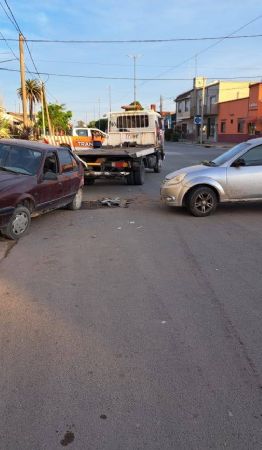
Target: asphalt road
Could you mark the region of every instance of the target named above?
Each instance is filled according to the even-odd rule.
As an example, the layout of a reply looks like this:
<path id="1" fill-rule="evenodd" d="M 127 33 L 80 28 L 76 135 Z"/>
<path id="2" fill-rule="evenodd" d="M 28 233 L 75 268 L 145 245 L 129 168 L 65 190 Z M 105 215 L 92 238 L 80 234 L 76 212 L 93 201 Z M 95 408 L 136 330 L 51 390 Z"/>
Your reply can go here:
<path id="1" fill-rule="evenodd" d="M 20 241 L 0 264 L 0 365 L 0 450 L 55 450 L 66 446 L 73 450 L 157 450 L 200 450 L 211 449 L 250 450 L 262 448 L 262 325 L 262 205 L 221 206 L 211 218 L 193 218 L 182 209 L 168 209 L 159 203 L 159 184 L 165 174 L 175 169 L 220 154 L 221 150 L 196 147 L 182 144 L 169 144 L 162 174 L 147 173 L 144 187 L 128 186 L 120 182 L 101 182 L 85 189 L 86 200 L 117 196 L 134 200 L 128 208 L 85 210 L 74 212 L 61 210 L 33 219 L 30 234 Z"/>

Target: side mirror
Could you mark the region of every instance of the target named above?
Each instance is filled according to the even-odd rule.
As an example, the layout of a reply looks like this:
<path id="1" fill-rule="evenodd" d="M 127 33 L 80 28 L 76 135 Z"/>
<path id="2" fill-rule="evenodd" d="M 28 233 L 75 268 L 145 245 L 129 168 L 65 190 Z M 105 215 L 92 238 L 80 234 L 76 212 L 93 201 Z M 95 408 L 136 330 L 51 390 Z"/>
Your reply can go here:
<path id="1" fill-rule="evenodd" d="M 58 179 L 57 175 L 54 172 L 48 171 L 47 172 L 43 174 L 43 178 L 41 179 L 45 180 L 54 181 Z"/>
<path id="2" fill-rule="evenodd" d="M 239 167 L 247 165 L 245 164 L 245 160 L 243 158 L 239 158 L 233 162 L 231 166 L 232 167 Z"/>

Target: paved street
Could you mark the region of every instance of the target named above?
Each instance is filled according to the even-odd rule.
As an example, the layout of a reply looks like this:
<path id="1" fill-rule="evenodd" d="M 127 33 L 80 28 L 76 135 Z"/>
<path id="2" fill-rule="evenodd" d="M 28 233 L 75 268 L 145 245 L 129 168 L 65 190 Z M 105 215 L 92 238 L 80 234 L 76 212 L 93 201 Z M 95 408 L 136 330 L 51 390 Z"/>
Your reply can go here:
<path id="1" fill-rule="evenodd" d="M 71 450 L 170 450 L 203 450 L 208 449 L 257 450 L 262 448 L 262 263 L 262 204 L 220 206 L 215 215 L 207 218 L 194 218 L 182 209 L 168 209 L 159 203 L 159 186 L 166 173 L 192 163 L 212 158 L 221 153 L 221 149 L 171 143 L 166 146 L 167 157 L 161 174 L 147 173 L 145 186 L 128 186 L 122 182 L 100 182 L 85 188 L 85 200 L 93 200 L 107 196 L 133 200 L 128 208 L 84 209 L 76 212 L 61 210 L 33 219 L 30 233 L 13 247 L 0 264 L 0 312 L 1 354 L 0 409 L 1 413 L 0 450 L 55 450 L 66 446 Z"/>

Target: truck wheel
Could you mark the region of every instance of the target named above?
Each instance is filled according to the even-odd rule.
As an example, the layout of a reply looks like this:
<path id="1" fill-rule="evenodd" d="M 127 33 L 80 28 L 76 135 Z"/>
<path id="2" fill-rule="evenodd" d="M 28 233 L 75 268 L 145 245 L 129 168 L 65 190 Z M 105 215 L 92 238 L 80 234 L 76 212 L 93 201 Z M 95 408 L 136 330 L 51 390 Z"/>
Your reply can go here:
<path id="1" fill-rule="evenodd" d="M 126 177 L 127 183 L 129 185 L 134 185 L 134 173 L 132 172 Z"/>
<path id="2" fill-rule="evenodd" d="M 162 168 L 162 161 L 161 159 L 157 159 L 156 165 L 155 165 L 154 169 L 154 173 L 160 173 Z"/>
<path id="3" fill-rule="evenodd" d="M 136 171 L 133 173 L 134 179 L 134 184 L 137 185 L 143 185 L 145 180 L 145 169 L 144 162 L 141 162 L 140 166 L 138 171 Z"/>
<path id="4" fill-rule="evenodd" d="M 84 184 L 87 185 L 93 185 L 95 183 L 95 179 L 93 178 L 85 178 L 84 180 Z"/>
<path id="5" fill-rule="evenodd" d="M 27 231 L 30 225 L 31 221 L 31 215 L 29 209 L 23 206 L 18 206 L 15 210 L 11 219 L 8 225 L 2 230 L 2 234 L 6 236 L 8 238 L 13 240 L 17 240 L 21 238 Z"/>
<path id="6" fill-rule="evenodd" d="M 80 209 L 82 205 L 82 201 L 83 193 L 82 189 L 80 188 L 75 195 L 74 198 L 71 203 L 68 204 L 68 209 L 73 210 L 78 210 Z"/>

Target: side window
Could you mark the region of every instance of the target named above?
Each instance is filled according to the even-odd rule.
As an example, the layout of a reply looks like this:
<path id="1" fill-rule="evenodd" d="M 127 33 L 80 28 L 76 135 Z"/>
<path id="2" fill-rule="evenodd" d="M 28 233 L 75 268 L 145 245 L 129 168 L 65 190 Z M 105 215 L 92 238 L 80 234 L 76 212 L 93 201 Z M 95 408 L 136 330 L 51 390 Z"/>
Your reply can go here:
<path id="1" fill-rule="evenodd" d="M 59 157 L 61 169 L 62 173 L 69 172 L 73 172 L 71 171 L 77 170 L 78 166 L 76 161 L 67 149 L 63 149 L 59 150 Z"/>
<path id="2" fill-rule="evenodd" d="M 44 175 L 46 172 L 52 172 L 56 174 L 58 173 L 58 168 L 57 157 L 55 153 L 53 151 L 51 154 L 51 152 L 47 154 L 44 165 L 43 171 Z"/>
<path id="3" fill-rule="evenodd" d="M 262 144 L 251 149 L 241 157 L 244 159 L 246 167 L 247 166 L 262 166 Z"/>
<path id="4" fill-rule="evenodd" d="M 88 137 L 88 130 L 80 129 L 78 130 L 76 130 L 76 134 L 80 137 Z"/>

